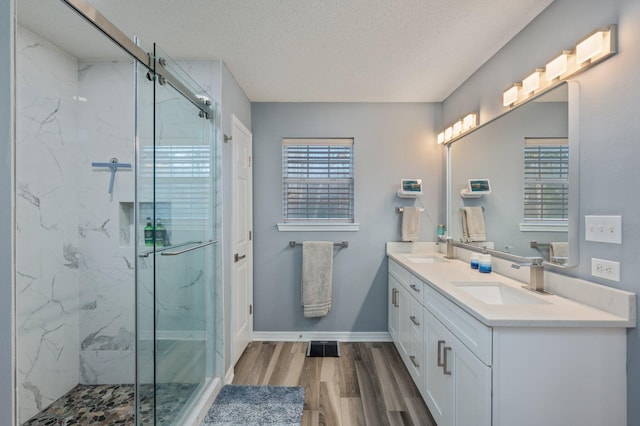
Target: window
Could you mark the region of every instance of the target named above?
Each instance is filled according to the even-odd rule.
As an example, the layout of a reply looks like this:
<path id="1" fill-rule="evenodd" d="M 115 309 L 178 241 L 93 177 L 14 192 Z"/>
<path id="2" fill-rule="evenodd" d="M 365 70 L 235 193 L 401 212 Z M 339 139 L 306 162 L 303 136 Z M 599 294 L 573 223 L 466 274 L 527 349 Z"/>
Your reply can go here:
<path id="1" fill-rule="evenodd" d="M 170 225 L 173 230 L 205 230 L 210 228 L 210 206 L 212 202 L 212 177 L 211 168 L 212 156 L 211 147 L 204 145 L 185 145 L 156 146 L 155 153 L 153 146 L 146 146 L 142 148 L 141 157 L 141 189 L 140 200 L 153 200 L 153 194 L 154 170 L 153 165 L 155 156 L 155 183 L 156 217 L 161 219 L 165 226 Z M 153 203 L 140 203 L 140 209 L 141 219 L 153 216 Z"/>
<path id="2" fill-rule="evenodd" d="M 299 230 L 321 225 L 330 225 L 322 230 L 332 229 L 351 230 L 347 225 L 356 225 L 354 219 L 353 139 L 322 138 L 318 139 L 287 139 L 282 140 L 282 163 L 283 179 L 282 183 L 283 215 L 283 224 L 279 224 L 279 230 Z"/>
<path id="3" fill-rule="evenodd" d="M 566 228 L 568 220 L 568 196 L 569 148 L 566 138 L 526 138 L 524 152 L 524 225 L 539 225 L 551 227 L 557 226 Z"/>

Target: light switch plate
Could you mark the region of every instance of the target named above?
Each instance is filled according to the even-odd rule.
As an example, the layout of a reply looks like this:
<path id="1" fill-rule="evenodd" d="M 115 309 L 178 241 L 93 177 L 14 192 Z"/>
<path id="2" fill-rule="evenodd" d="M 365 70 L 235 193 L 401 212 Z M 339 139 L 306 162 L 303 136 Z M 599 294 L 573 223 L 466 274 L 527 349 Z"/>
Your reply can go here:
<path id="1" fill-rule="evenodd" d="M 613 281 L 620 282 L 620 263 L 618 262 L 595 258 L 592 258 L 591 261 L 592 276 L 607 279 Z"/>
<path id="2" fill-rule="evenodd" d="M 622 244 L 622 216 L 603 216 L 587 215 L 585 218 L 585 240 L 590 241 L 607 243 Z"/>

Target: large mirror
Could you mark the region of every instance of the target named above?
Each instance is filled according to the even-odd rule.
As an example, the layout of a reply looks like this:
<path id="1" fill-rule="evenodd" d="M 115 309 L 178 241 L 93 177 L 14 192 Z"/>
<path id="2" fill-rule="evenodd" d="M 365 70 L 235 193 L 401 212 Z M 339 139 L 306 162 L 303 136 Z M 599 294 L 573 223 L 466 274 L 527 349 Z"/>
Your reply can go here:
<path id="1" fill-rule="evenodd" d="M 577 120 L 577 82 L 564 83 L 466 134 L 448 145 L 448 233 L 455 241 L 526 257 L 542 257 L 547 264 L 562 267 L 576 267 L 578 260 L 578 214 L 579 174 Z M 491 190 L 481 195 L 473 193 L 471 180 L 477 180 L 472 184 L 476 189 Z"/>

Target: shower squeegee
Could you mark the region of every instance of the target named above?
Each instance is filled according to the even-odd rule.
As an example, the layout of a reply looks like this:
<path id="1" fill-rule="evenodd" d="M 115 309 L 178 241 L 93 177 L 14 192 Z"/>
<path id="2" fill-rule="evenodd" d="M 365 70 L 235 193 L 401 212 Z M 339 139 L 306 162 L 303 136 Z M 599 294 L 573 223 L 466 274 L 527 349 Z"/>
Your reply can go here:
<path id="1" fill-rule="evenodd" d="M 108 191 L 110 195 L 113 191 L 113 187 L 115 176 L 116 171 L 120 168 L 131 169 L 132 167 L 130 163 L 119 163 L 117 158 L 113 157 L 109 163 L 92 162 L 92 167 L 102 167 L 111 169 L 111 173 L 109 187 Z"/>

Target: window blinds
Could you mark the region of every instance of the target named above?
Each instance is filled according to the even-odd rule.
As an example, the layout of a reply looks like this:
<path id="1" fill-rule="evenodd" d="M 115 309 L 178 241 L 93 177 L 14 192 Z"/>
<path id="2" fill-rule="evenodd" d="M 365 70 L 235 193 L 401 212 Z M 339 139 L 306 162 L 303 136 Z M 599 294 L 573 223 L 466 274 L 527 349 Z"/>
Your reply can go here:
<path id="1" fill-rule="evenodd" d="M 531 222 L 551 222 L 568 220 L 568 193 L 569 149 L 566 138 L 525 138 L 524 159 L 524 220 Z"/>
<path id="2" fill-rule="evenodd" d="M 155 182 L 156 218 L 161 218 L 163 223 L 170 223 L 173 229 L 196 230 L 208 229 L 210 219 L 209 214 L 211 209 L 213 181 L 211 171 L 212 154 L 210 146 L 196 145 L 175 145 L 155 146 Z M 153 200 L 153 170 L 154 151 L 152 146 L 145 146 L 142 151 L 141 160 L 141 200 Z M 142 217 L 151 216 L 150 212 L 142 212 Z M 142 211 L 146 207 L 151 208 L 151 205 L 141 206 Z"/>
<path id="3" fill-rule="evenodd" d="M 282 148 L 283 190 L 283 214 L 284 222 L 325 222 L 354 223 L 353 148 L 353 139 L 342 139 L 322 138 L 320 139 L 283 139 Z"/>

